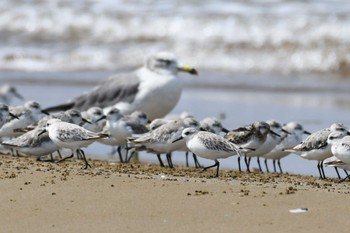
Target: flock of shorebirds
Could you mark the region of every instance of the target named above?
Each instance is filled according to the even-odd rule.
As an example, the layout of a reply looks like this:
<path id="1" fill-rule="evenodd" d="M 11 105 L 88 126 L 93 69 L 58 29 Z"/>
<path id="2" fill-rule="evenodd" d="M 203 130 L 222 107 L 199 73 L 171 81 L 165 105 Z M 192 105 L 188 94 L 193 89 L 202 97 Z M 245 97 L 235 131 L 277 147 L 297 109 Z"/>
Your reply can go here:
<path id="1" fill-rule="evenodd" d="M 310 134 L 297 122 L 282 124 L 276 121 L 259 121 L 231 130 L 225 129 L 217 119 L 209 117 L 199 121 L 189 114 L 184 114 L 175 119 L 164 118 L 173 108 L 179 100 L 183 88 L 176 74 L 181 71 L 196 75 L 197 71 L 189 65 L 181 65 L 173 54 L 166 52 L 162 52 L 151 56 L 147 59 L 144 66 L 132 73 L 114 75 L 100 84 L 91 91 L 83 94 L 64 104 L 43 109 L 38 102 L 28 101 L 22 106 L 10 106 L 12 98 L 23 98 L 14 87 L 7 85 L 0 87 L 0 142 L 2 151 L 9 151 L 13 155 L 34 156 L 39 160 L 48 160 L 54 162 L 62 162 L 76 155 L 85 162 L 85 169 L 91 167 L 82 148 L 86 147 L 95 142 L 115 147 L 121 162 L 129 162 L 134 155 L 140 151 L 156 154 L 161 166 L 166 166 L 160 154 L 165 154 L 167 165 L 173 169 L 172 152 L 177 151 L 183 151 L 186 155 L 186 162 L 188 166 L 188 154 L 192 153 L 195 166 L 204 170 L 216 167 L 216 177 L 219 176 L 220 160 L 237 154 L 239 171 L 243 170 L 241 166 L 242 158 L 249 173 L 251 158 L 256 157 L 261 172 L 260 158 L 265 158 L 266 172 L 270 172 L 266 161 L 273 160 L 274 172 L 277 172 L 276 162 L 282 174 L 280 160 L 291 153 L 297 154 L 305 159 L 318 161 L 317 166 L 321 179 L 326 178 L 323 165 L 334 166 L 339 177 L 338 167 L 344 169 L 346 176 L 342 181 L 349 177 L 346 171 L 350 169 L 350 134 L 342 123 L 334 123 L 329 127 Z M 201 166 L 197 156 L 214 161 L 213 165 L 206 167 Z M 63 148 L 70 149 L 73 154 L 63 158 L 59 151 Z"/>

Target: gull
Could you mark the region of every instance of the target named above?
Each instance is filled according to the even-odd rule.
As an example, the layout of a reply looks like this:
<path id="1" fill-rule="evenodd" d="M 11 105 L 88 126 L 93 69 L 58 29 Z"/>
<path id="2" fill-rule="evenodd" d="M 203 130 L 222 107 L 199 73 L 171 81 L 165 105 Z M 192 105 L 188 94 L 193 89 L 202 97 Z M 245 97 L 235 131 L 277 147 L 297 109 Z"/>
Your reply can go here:
<path id="1" fill-rule="evenodd" d="M 183 139 L 184 138 L 187 146 L 190 151 L 197 155 L 197 156 L 215 161 L 215 164 L 207 167 L 203 168 L 203 171 L 216 166 L 216 174 L 215 178 L 219 176 L 219 169 L 220 163 L 218 159 L 226 158 L 232 156 L 236 154 L 241 155 L 240 151 L 238 147 L 221 136 L 210 132 L 203 131 L 199 131 L 194 128 L 187 128 L 182 131 L 181 136 L 172 142 L 175 143 Z"/>
<path id="2" fill-rule="evenodd" d="M 84 151 L 80 148 L 85 147 L 100 139 L 107 137 L 107 135 L 95 133 L 87 130 L 80 126 L 62 121 L 58 119 L 50 119 L 47 123 L 46 127 L 37 135 L 39 136 L 47 131 L 51 140 L 58 146 L 62 148 L 67 148 L 72 150 L 72 155 L 61 160 L 59 162 L 63 161 L 74 156 L 74 152 L 76 152 L 77 156 L 81 156 L 85 163 L 84 170 L 91 166 L 86 159 Z"/>
<path id="3" fill-rule="evenodd" d="M 143 67 L 139 68 L 135 72 L 126 74 L 119 74 L 112 76 L 89 92 L 77 97 L 65 104 L 52 107 L 45 109 L 49 111 L 66 110 L 72 108 L 84 111 L 93 106 L 102 107 L 106 113 L 112 107 L 118 108 L 122 114 L 129 114 L 137 110 L 144 112 L 150 119 L 161 118 L 170 112 L 178 102 L 182 91 L 182 84 L 176 74 L 181 71 L 196 75 L 197 71 L 193 68 L 189 66 L 179 64 L 174 54 L 167 52 L 160 52 L 147 58 Z"/>
<path id="4" fill-rule="evenodd" d="M 42 114 L 48 114 L 48 113 L 41 109 L 40 104 L 34 101 L 29 101 L 24 104 L 24 106 L 18 106 L 10 109 L 13 115 L 17 117 L 5 123 L 0 129 L 0 137 L 13 137 L 21 135 L 23 132 L 16 131 L 17 129 L 21 129 L 27 127 L 27 126 L 36 122 L 44 115 Z"/>
<path id="5" fill-rule="evenodd" d="M 9 111 L 9 107 L 5 104 L 0 103 L 0 129 L 9 119 L 7 118 L 11 117 L 12 118 L 17 118 L 18 120 L 18 117 L 13 114 Z"/>
<path id="6" fill-rule="evenodd" d="M 7 104 L 7 105 L 11 104 L 13 98 L 17 98 L 21 100 L 25 99 L 17 92 L 17 91 L 15 87 L 8 85 L 4 85 L 0 87 L 0 103 Z"/>
<path id="7" fill-rule="evenodd" d="M 265 164 L 267 164 L 267 159 L 271 159 L 273 160 L 274 172 L 276 172 L 276 159 L 280 170 L 280 173 L 283 173 L 281 167 L 280 160 L 289 154 L 291 153 L 283 150 L 286 148 L 290 148 L 295 146 L 299 144 L 303 139 L 303 135 L 310 135 L 310 133 L 304 129 L 302 125 L 294 121 L 288 123 L 282 127 L 282 131 L 280 134 L 280 142 L 269 152 L 262 155 L 265 159 Z"/>
<path id="8" fill-rule="evenodd" d="M 313 133 L 307 137 L 304 141 L 294 147 L 285 149 L 285 151 L 294 153 L 300 156 L 305 159 L 318 161 L 317 167 L 320 175 L 321 180 L 326 178 L 324 173 L 323 164 L 323 160 L 332 156 L 331 145 L 327 143 L 328 136 L 333 132 L 339 132 L 345 135 L 349 134 L 346 127 L 342 124 L 338 123 L 334 123 L 328 128 L 323 129 Z"/>

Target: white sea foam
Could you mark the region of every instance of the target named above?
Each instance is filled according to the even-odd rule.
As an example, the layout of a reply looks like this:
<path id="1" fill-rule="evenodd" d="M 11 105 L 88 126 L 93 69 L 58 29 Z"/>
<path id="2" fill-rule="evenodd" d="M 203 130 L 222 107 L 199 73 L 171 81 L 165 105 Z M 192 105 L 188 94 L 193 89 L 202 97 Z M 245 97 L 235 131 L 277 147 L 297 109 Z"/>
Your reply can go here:
<path id="1" fill-rule="evenodd" d="M 170 50 L 182 57 L 189 57 L 202 67 L 208 69 L 238 72 L 256 72 L 307 73 L 311 72 L 332 73 L 350 72 L 350 57 L 347 52 L 350 48 L 350 15 L 350 4 L 347 0 L 329 1 L 315 1 L 300 2 L 283 0 L 249 1 L 219 1 L 203 0 L 199 5 L 197 1 L 173 1 L 161 2 L 153 0 L 141 1 L 113 1 L 109 0 L 93 1 L 80 0 L 72 1 L 39 1 L 3 0 L 0 4 L 0 69 L 21 70 L 37 70 L 41 71 L 52 70 L 117 69 L 141 64 L 145 54 L 161 50 Z"/>

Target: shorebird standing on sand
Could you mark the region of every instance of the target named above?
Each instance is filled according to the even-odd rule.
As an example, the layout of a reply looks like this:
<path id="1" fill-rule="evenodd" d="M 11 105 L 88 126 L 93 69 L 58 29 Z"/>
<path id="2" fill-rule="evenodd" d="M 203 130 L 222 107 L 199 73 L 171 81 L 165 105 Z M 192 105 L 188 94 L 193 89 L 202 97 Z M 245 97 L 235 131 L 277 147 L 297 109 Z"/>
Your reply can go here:
<path id="1" fill-rule="evenodd" d="M 204 131 L 199 131 L 194 128 L 187 128 L 182 131 L 182 136 L 172 142 L 174 143 L 184 138 L 187 146 L 190 151 L 197 155 L 197 156 L 215 161 L 215 164 L 207 167 L 203 168 L 203 171 L 216 166 L 216 174 L 215 178 L 219 176 L 219 169 L 220 163 L 218 159 L 226 158 L 236 154 L 241 155 L 241 153 L 238 147 L 224 138 L 219 135 L 212 133 Z"/>
<path id="2" fill-rule="evenodd" d="M 46 127 L 43 131 L 39 133 L 38 137 L 39 136 L 47 131 L 51 140 L 57 145 L 62 148 L 67 148 L 72 150 L 72 155 L 61 160 L 59 162 L 63 161 L 74 156 L 75 151 L 78 157 L 79 155 L 84 159 L 85 165 L 84 170 L 91 166 L 86 159 L 84 151 L 80 148 L 86 147 L 96 141 L 103 138 L 107 137 L 107 135 L 99 134 L 89 131 L 80 126 L 62 121 L 58 119 L 50 119 L 47 123 Z"/>

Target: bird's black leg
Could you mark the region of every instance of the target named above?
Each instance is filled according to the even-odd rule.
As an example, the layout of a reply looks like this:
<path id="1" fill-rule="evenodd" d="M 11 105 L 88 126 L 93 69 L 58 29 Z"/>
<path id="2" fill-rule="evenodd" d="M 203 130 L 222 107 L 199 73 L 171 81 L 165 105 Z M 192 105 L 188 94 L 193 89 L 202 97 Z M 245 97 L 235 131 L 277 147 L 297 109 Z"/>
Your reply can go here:
<path id="1" fill-rule="evenodd" d="M 135 153 L 135 150 L 133 150 L 128 158 L 127 157 L 126 163 L 129 163 L 133 157 Z"/>
<path id="2" fill-rule="evenodd" d="M 166 156 L 168 164 L 169 167 L 172 168 L 173 168 L 172 157 L 171 158 L 171 153 L 167 153 Z"/>
<path id="3" fill-rule="evenodd" d="M 59 163 L 71 158 L 73 158 L 74 154 L 74 152 L 71 152 L 73 153 L 69 156 L 61 159 L 55 162 L 58 163 Z"/>
<path id="4" fill-rule="evenodd" d="M 124 163 L 124 161 L 122 155 L 121 148 L 119 145 L 117 148 L 118 156 L 119 154 L 120 163 Z"/>
<path id="5" fill-rule="evenodd" d="M 161 167 L 164 167 L 164 164 L 159 153 L 158 155 L 157 153 L 157 157 Z"/>
<path id="6" fill-rule="evenodd" d="M 259 171 L 262 172 L 262 170 L 260 162 L 260 158 L 261 157 L 257 156 L 257 162 L 259 167 Z"/>
<path id="7" fill-rule="evenodd" d="M 280 158 L 277 162 L 279 167 L 280 173 L 283 174 L 283 172 L 281 167 Z"/>
<path id="8" fill-rule="evenodd" d="M 273 161 L 274 173 L 276 173 L 277 172 L 276 167 L 276 160 L 274 158 Z"/>
<path id="9" fill-rule="evenodd" d="M 207 167 L 204 167 L 202 171 L 204 171 L 208 169 L 213 167 L 217 167 L 216 176 L 214 177 L 219 177 L 219 168 L 220 164 L 218 160 L 215 160 L 215 164 Z"/>
<path id="10" fill-rule="evenodd" d="M 241 167 L 241 163 L 240 162 L 241 158 L 242 157 L 238 156 L 237 161 L 239 169 L 239 172 L 242 172 Z"/>
<path id="11" fill-rule="evenodd" d="M 186 167 L 189 167 L 189 162 L 188 157 L 189 151 L 186 151 L 185 155 L 186 161 Z"/>
<path id="12" fill-rule="evenodd" d="M 247 169 L 247 172 L 250 172 L 249 166 L 250 162 L 247 156 L 245 156 L 244 159 Z"/>
<path id="13" fill-rule="evenodd" d="M 80 149 L 79 150 L 78 148 L 77 153 L 81 154 L 83 159 L 85 163 L 85 165 L 84 169 L 87 169 L 89 166 L 91 169 L 91 166 L 88 162 L 85 155 L 84 151 Z"/>
<path id="14" fill-rule="evenodd" d="M 201 168 L 202 166 L 199 162 L 196 154 L 192 153 L 193 159 L 194 159 L 195 167 L 197 168 Z"/>
<path id="15" fill-rule="evenodd" d="M 337 168 L 338 167 L 334 167 L 336 172 L 339 179 L 341 179 L 341 177 Z"/>
<path id="16" fill-rule="evenodd" d="M 61 159 L 63 158 L 61 154 L 60 150 L 57 150 L 57 152 L 59 156 L 60 160 Z"/>
<path id="17" fill-rule="evenodd" d="M 265 159 L 264 163 L 265 161 L 266 172 L 269 173 L 268 162 L 266 157 Z"/>

